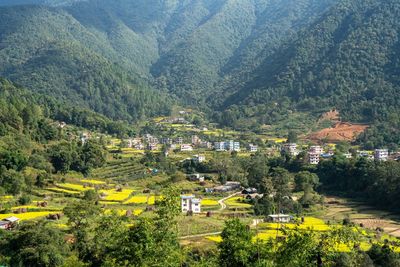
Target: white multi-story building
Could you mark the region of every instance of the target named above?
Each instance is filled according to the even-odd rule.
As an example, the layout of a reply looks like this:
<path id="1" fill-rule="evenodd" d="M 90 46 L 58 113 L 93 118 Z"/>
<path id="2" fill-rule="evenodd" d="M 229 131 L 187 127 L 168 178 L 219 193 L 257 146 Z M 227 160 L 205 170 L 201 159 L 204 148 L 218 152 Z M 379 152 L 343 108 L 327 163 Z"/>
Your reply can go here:
<path id="1" fill-rule="evenodd" d="M 297 149 L 297 144 L 295 143 L 288 143 L 283 145 L 282 150 L 289 154 L 291 156 L 297 156 L 299 153 Z"/>
<path id="2" fill-rule="evenodd" d="M 200 213 L 201 211 L 201 200 L 197 198 L 196 199 L 194 195 L 182 195 L 181 198 L 181 211 L 183 212 L 187 212 Z"/>
<path id="3" fill-rule="evenodd" d="M 248 148 L 250 152 L 257 152 L 258 150 L 258 146 L 253 144 L 249 144 Z"/>
<path id="4" fill-rule="evenodd" d="M 177 137 L 179 138 L 175 138 L 177 139 L 175 140 L 177 144 L 183 144 L 183 138 L 181 137 Z"/>
<path id="5" fill-rule="evenodd" d="M 181 145 L 181 149 L 182 153 L 184 151 L 193 151 L 193 149 L 192 145 L 188 144 L 183 144 Z"/>
<path id="6" fill-rule="evenodd" d="M 218 151 L 226 151 L 226 149 L 225 142 L 215 142 L 214 145 L 215 150 Z"/>
<path id="7" fill-rule="evenodd" d="M 240 150 L 240 143 L 238 142 L 236 142 L 232 140 L 231 140 L 227 142 L 225 142 L 225 144 L 226 150 L 231 151 L 235 151 L 239 152 Z"/>
<path id="8" fill-rule="evenodd" d="M 194 161 L 200 163 L 204 162 L 206 158 L 205 159 L 205 155 L 194 155 L 193 158 Z"/>
<path id="9" fill-rule="evenodd" d="M 378 161 L 387 161 L 388 159 L 389 153 L 387 149 L 375 149 L 374 155 L 374 159 Z"/>
<path id="10" fill-rule="evenodd" d="M 320 161 L 320 154 L 318 153 L 309 152 L 308 155 L 308 160 L 309 164 L 316 165 L 318 165 Z"/>
<path id="11" fill-rule="evenodd" d="M 309 148 L 309 152 L 312 153 L 316 153 L 320 155 L 321 154 L 324 152 L 322 147 L 320 146 L 310 146 Z"/>

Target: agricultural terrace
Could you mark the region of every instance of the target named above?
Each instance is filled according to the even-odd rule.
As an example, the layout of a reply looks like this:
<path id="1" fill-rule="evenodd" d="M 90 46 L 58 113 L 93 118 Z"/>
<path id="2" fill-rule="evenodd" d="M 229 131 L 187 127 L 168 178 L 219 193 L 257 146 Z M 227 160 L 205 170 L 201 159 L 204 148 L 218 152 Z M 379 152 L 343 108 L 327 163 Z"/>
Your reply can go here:
<path id="1" fill-rule="evenodd" d="M 323 220 L 312 217 L 304 217 L 304 222 L 290 223 L 260 223 L 253 227 L 254 234 L 253 243 L 258 240 L 267 241 L 271 239 L 275 239 L 278 237 L 285 237 L 292 231 L 310 231 L 316 234 L 320 234 L 324 232 L 337 230 L 344 226 L 337 224 L 326 224 Z M 371 231 L 354 226 L 350 228 L 354 233 L 361 240 L 358 245 L 362 251 L 366 251 L 370 249 L 373 244 L 382 244 L 385 242 L 390 242 L 391 246 L 396 252 L 400 252 L 400 242 L 398 239 L 386 234 L 377 235 L 376 231 Z M 356 245 L 351 243 L 337 243 L 335 246 L 335 250 L 339 252 L 351 252 L 351 246 Z M 208 240 L 216 242 L 221 242 L 222 240 L 221 236 L 217 235 L 212 235 L 205 237 Z"/>

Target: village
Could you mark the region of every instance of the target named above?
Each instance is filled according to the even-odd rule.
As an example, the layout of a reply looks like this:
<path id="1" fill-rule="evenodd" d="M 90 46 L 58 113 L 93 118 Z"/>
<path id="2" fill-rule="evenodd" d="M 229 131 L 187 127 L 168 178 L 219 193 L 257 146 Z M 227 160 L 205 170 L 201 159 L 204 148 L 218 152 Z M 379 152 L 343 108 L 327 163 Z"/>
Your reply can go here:
<path id="1" fill-rule="evenodd" d="M 65 174 L 59 181 L 43 189 L 34 191 L 32 199 L 29 203 L 20 203 L 11 196 L 0 197 L 0 229 L 11 230 L 21 222 L 45 218 L 58 228 L 67 230 L 67 219 L 63 214 L 63 209 L 71 200 L 82 198 L 87 191 L 94 190 L 100 194 L 99 204 L 105 213 L 115 213 L 132 221 L 139 216 L 151 216 L 157 201 L 162 198 L 161 186 L 171 179 L 164 169 L 159 169 L 156 163 L 144 162 L 143 159 L 149 157 L 161 157 L 173 163 L 184 177 L 178 179 L 173 183 L 181 190 L 180 207 L 182 214 L 179 219 L 181 243 L 200 246 L 221 241 L 219 235 L 227 218 L 238 218 L 245 223 L 257 229 L 257 237 L 265 240 L 281 236 L 280 227 L 309 229 L 313 228 L 319 231 L 326 231 L 337 224 L 328 224 L 324 212 L 328 212 L 326 203 L 318 204 L 316 209 L 299 215 L 288 213 L 278 207 L 267 215 L 258 215 L 253 212 L 256 204 L 265 196 L 254 187 L 244 186 L 240 181 L 230 180 L 221 181 L 218 173 L 202 172 L 188 166 L 203 166 L 220 157 L 229 157 L 250 158 L 258 154 L 299 160 L 315 169 L 321 162 L 330 160 L 336 156 L 348 159 L 357 158 L 365 158 L 372 161 L 398 160 L 398 153 L 389 153 L 389 149 L 361 150 L 354 146 L 349 145 L 346 151 L 336 149 L 340 144 L 324 142 L 314 142 L 300 137 L 296 143 L 283 136 L 250 135 L 230 130 L 218 129 L 213 125 L 206 127 L 197 127 L 189 123 L 184 117 L 157 118 L 152 122 L 157 130 L 152 129 L 152 134 L 143 132 L 133 137 L 118 137 L 75 129 L 71 135 L 83 144 L 93 139 L 103 140 L 109 153 L 108 162 L 105 167 L 94 170 L 89 178 L 73 173 Z M 290 196 L 290 201 L 297 202 L 301 197 L 300 192 Z M 346 215 L 335 216 L 328 220 L 342 220 Z M 394 242 L 396 238 L 383 233 L 382 238 L 388 238 Z M 374 232 L 366 234 L 366 239 L 375 238 Z M 67 131 L 69 126 L 60 122 L 60 127 Z M 276 193 L 271 193 L 267 198 L 274 198 Z M 363 245 L 368 248 L 368 241 Z"/>

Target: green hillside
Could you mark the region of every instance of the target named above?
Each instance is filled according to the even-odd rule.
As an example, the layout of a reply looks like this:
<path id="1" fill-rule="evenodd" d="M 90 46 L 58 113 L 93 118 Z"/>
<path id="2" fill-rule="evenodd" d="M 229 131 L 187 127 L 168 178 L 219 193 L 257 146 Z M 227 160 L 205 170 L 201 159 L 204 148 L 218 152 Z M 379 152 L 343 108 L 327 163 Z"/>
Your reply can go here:
<path id="1" fill-rule="evenodd" d="M 117 64 L 118 57 L 105 40 L 82 27 L 75 19 L 62 10 L 43 7 L 23 6 L 19 7 L 5 8 L 0 9 L 0 31 L 1 39 L 0 62 L 0 75 L 4 76 L 35 91 L 42 92 L 84 107 L 88 107 L 111 118 L 135 120 L 150 116 L 168 113 L 172 102 L 164 95 L 151 89 L 147 82 L 135 74 Z"/>

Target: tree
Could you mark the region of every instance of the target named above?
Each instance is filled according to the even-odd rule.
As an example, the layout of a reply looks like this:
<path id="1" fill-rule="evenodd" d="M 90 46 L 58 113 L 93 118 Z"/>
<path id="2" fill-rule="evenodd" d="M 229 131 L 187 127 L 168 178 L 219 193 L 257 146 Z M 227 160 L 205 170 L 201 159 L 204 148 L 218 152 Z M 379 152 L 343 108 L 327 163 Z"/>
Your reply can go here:
<path id="1" fill-rule="evenodd" d="M 248 227 L 242 223 L 237 219 L 225 221 L 225 227 L 221 235 L 222 239 L 222 242 L 218 244 L 219 252 L 220 253 L 219 258 L 220 265 L 228 267 L 229 266 L 235 267 L 250 266 L 253 262 L 255 253 L 254 248 L 252 241 L 253 235 Z"/>
<path id="2" fill-rule="evenodd" d="M 7 254 L 10 255 L 10 261 L 13 266 L 32 266 L 55 267 L 62 266 L 66 257 L 69 255 L 69 249 L 64 239 L 64 235 L 61 231 L 49 226 L 46 222 L 33 222 L 25 224 L 12 235 L 10 236 L 6 245 Z"/>
<path id="3" fill-rule="evenodd" d="M 316 186 L 317 186 L 319 182 L 319 178 L 315 173 L 311 173 L 308 171 L 301 171 L 295 175 L 295 190 L 298 191 L 303 191 L 307 188 L 314 190 Z"/>

